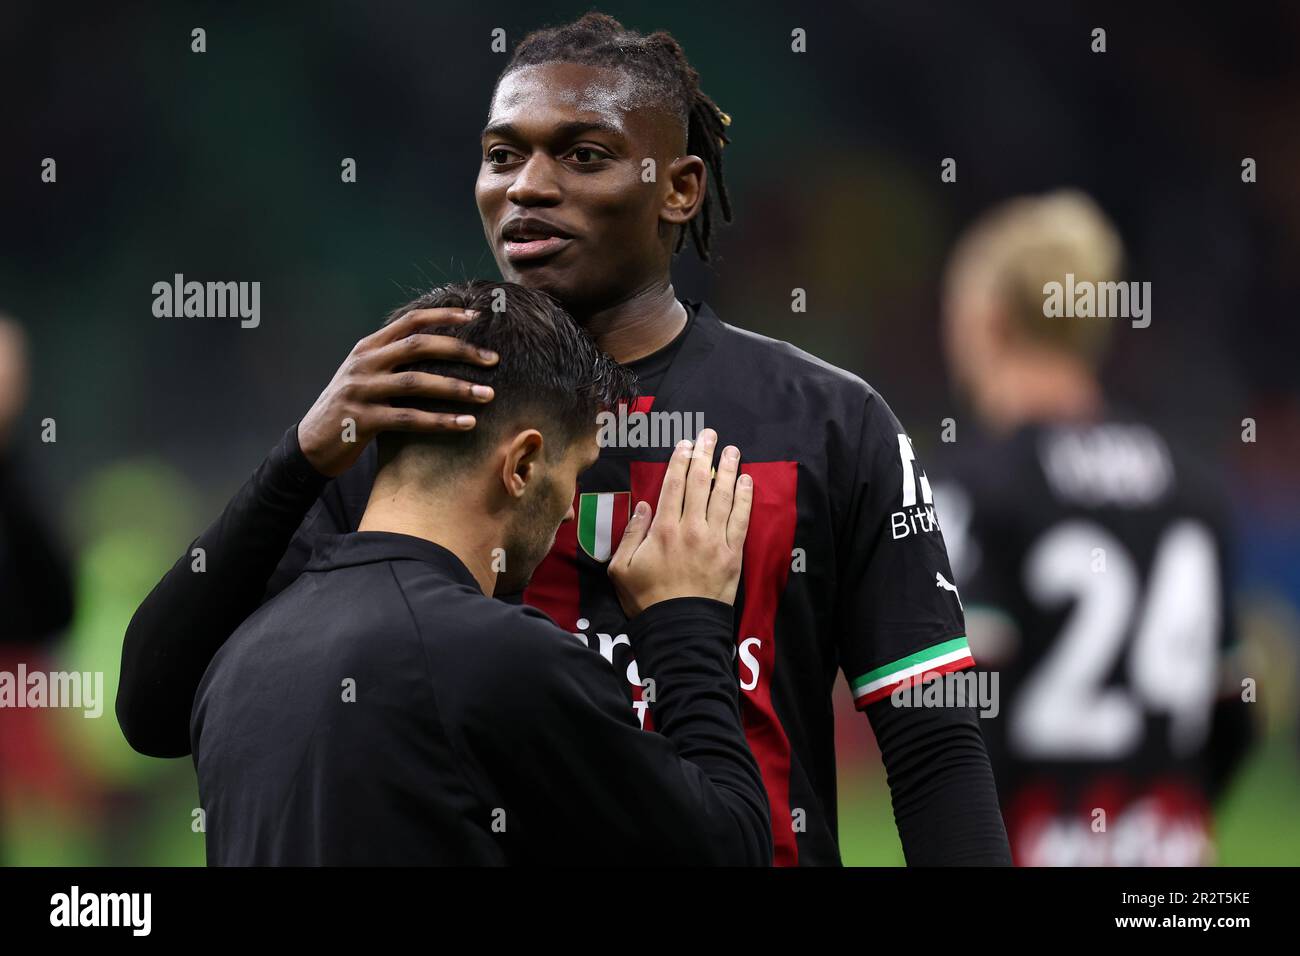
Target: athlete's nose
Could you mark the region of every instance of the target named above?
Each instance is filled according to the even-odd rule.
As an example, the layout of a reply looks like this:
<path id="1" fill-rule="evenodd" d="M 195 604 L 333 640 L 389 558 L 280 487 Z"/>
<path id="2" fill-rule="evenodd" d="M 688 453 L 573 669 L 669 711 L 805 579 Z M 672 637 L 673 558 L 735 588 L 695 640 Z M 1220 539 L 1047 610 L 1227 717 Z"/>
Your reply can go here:
<path id="1" fill-rule="evenodd" d="M 543 153 L 535 152 L 525 163 L 514 179 L 507 191 L 506 197 L 509 202 L 522 206 L 552 206 L 558 204 L 561 198 L 553 161 Z"/>

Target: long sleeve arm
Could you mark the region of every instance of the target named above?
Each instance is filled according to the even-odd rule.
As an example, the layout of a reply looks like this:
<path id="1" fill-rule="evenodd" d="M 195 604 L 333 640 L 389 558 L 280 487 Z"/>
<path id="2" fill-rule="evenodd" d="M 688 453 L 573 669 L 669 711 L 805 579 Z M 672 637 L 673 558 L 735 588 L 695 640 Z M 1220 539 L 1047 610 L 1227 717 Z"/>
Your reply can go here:
<path id="1" fill-rule="evenodd" d="M 116 714 L 125 737 L 135 750 L 156 757 L 178 757 L 190 753 L 189 722 L 194 694 L 211 659 L 231 633 L 262 603 L 272 577 L 290 577 L 294 569 L 278 568 L 285 559 L 302 563 L 305 549 L 297 549 L 286 559 L 291 542 L 327 480 L 312 469 L 298 446 L 295 427 L 290 429 L 217 518 L 191 545 L 142 602 L 131 621 L 124 638 Z"/>
<path id="2" fill-rule="evenodd" d="M 930 483 L 902 426 L 878 395 L 868 406 L 856 448 L 859 458 L 848 527 L 854 530 L 844 549 L 845 589 L 840 619 L 842 665 L 860 709 L 865 710 L 873 727 L 887 771 L 897 826 L 908 864 L 1010 864 L 1010 853 L 987 751 L 976 715 L 969 707 L 895 708 L 890 693 L 923 673 L 963 670 L 974 664 L 966 638 L 963 609 L 934 513 Z"/>
<path id="3" fill-rule="evenodd" d="M 641 731 L 619 679 L 604 659 L 546 622 L 527 635 L 526 652 L 494 668 L 494 681 L 505 681 L 500 693 L 477 694 L 465 738 L 507 815 L 509 831 L 525 835 L 526 858 L 553 863 L 628 863 L 678 865 L 769 865 L 772 858 L 771 816 L 760 773 L 745 740 L 739 709 L 739 692 L 731 657 L 733 608 L 704 598 L 684 598 L 652 606 L 634 620 L 629 633 L 643 676 L 653 679 L 658 732 Z"/>
<path id="4" fill-rule="evenodd" d="M 889 697 L 870 704 L 865 711 L 876 735 L 887 772 L 897 828 L 908 865 L 1011 865 L 1011 855 L 988 755 L 973 707 L 895 708 Z"/>

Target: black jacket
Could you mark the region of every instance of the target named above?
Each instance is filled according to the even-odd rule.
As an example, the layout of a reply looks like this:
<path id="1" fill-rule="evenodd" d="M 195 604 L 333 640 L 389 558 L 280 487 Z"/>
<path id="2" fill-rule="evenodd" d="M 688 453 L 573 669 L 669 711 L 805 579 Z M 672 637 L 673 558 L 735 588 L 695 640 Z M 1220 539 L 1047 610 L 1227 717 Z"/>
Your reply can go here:
<path id="1" fill-rule="evenodd" d="M 399 534 L 367 532 L 322 538 L 302 577 L 252 615 L 223 646 L 206 672 L 195 700 L 191 731 L 211 865 L 610 863 L 768 864 L 773 856 L 769 809 L 760 774 L 742 731 L 732 650 L 732 607 L 698 597 L 662 602 L 636 617 L 631 635 L 645 676 L 654 678 L 660 734 L 643 732 L 609 663 L 535 610 L 487 598 L 458 557 L 435 543 Z"/>

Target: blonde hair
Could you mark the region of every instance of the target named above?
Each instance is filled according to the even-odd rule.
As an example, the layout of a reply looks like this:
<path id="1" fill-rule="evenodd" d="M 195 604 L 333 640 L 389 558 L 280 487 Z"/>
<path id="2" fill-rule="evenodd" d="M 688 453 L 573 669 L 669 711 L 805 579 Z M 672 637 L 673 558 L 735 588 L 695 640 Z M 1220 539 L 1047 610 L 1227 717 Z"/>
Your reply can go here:
<path id="1" fill-rule="evenodd" d="M 1075 281 L 1110 282 L 1119 280 L 1124 256 L 1123 244 L 1115 227 L 1096 202 L 1080 190 L 1064 189 L 1043 195 L 1012 199 L 983 214 L 963 235 L 954 249 L 948 276 L 950 289 L 970 280 L 980 284 L 1005 309 L 1011 328 L 1037 343 L 1075 354 L 1093 363 L 1100 357 L 1108 338 L 1110 321 L 1094 317 L 1045 316 L 1045 285 L 1050 282 L 1065 283 L 1067 273 L 1073 273 Z"/>

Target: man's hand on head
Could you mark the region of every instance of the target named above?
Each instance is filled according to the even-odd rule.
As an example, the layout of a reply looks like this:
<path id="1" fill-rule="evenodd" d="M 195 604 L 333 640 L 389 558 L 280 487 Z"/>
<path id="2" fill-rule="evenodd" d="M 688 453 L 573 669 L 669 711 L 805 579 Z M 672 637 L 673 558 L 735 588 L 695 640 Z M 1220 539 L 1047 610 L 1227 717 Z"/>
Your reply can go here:
<path id="1" fill-rule="evenodd" d="M 493 399 L 492 388 L 444 376 L 414 371 L 395 371 L 398 367 L 420 362 L 440 360 L 491 366 L 499 359 L 495 353 L 482 351 L 451 336 L 425 333 L 420 331 L 435 326 L 463 324 L 473 319 L 475 311 L 458 308 L 432 308 L 411 311 L 358 342 L 298 426 L 298 441 L 303 452 L 317 472 L 334 478 L 355 463 L 370 440 L 382 431 L 466 431 L 476 426 L 474 414 L 438 413 L 390 405 L 391 400 L 418 398 L 482 404 Z"/>
<path id="2" fill-rule="evenodd" d="M 648 502 L 638 502 L 619 546 L 607 568 L 625 612 L 630 618 L 656 603 L 680 597 L 703 597 L 734 604 L 753 497 L 752 478 L 738 474 L 740 453 L 733 445 L 724 449 L 711 487 L 712 460 L 717 436 L 712 429 L 704 429 L 695 443 L 680 442 L 669 463 L 652 521 Z"/>

